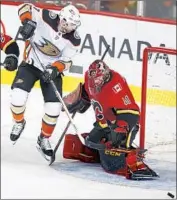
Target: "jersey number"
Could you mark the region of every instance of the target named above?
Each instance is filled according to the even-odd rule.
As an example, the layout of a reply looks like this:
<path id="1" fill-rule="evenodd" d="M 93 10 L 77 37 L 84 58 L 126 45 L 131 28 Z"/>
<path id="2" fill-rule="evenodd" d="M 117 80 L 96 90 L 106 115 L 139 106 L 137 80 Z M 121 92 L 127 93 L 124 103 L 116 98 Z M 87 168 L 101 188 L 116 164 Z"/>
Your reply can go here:
<path id="1" fill-rule="evenodd" d="M 122 99 L 124 103 L 124 105 L 128 105 L 131 104 L 131 100 L 129 99 L 128 95 L 125 95 L 125 97 L 122 97 Z"/>

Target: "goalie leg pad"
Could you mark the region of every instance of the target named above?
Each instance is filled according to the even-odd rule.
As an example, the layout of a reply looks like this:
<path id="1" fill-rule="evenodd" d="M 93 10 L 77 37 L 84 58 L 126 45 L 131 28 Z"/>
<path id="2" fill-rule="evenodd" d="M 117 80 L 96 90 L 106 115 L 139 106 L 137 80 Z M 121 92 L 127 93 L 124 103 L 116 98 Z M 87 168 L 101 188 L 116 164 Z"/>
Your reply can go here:
<path id="1" fill-rule="evenodd" d="M 65 137 L 63 152 L 63 157 L 67 159 L 74 159 L 79 160 L 83 162 L 92 163 L 99 162 L 99 156 L 98 152 L 87 147 L 82 144 L 78 136 L 77 135 L 67 134 Z M 85 138 L 87 134 L 82 134 L 82 138 L 83 137 Z"/>
<path id="2" fill-rule="evenodd" d="M 142 158 L 140 158 L 136 151 L 135 151 L 128 154 L 126 159 L 127 165 L 127 169 L 126 178 L 129 179 L 137 180 L 150 179 L 158 178 L 160 176 L 157 173 L 150 168 L 149 167 L 149 166 L 145 164 Z"/>
<path id="3" fill-rule="evenodd" d="M 99 153 L 97 150 L 90 148 L 86 146 L 84 146 L 84 154 L 81 155 L 80 153 L 80 159 L 81 161 L 91 163 L 89 162 L 98 163 L 100 162 Z M 88 133 L 83 133 L 82 136 L 84 139 L 90 134 Z"/>
<path id="4" fill-rule="evenodd" d="M 83 152 L 84 147 L 81 142 L 78 136 L 77 135 L 67 134 L 65 137 L 64 144 L 63 153 L 63 157 L 67 159 L 74 159 L 79 160 L 79 154 Z"/>
<path id="5" fill-rule="evenodd" d="M 114 174 L 122 175 L 126 177 L 128 179 L 140 180 L 145 179 L 151 179 L 154 177 L 158 177 L 158 175 L 143 162 L 142 158 L 140 158 L 138 154 L 136 149 L 134 150 L 114 149 L 106 149 L 104 150 L 99 150 L 100 156 L 100 161 L 103 168 L 106 172 Z"/>
<path id="6" fill-rule="evenodd" d="M 100 157 L 100 161 L 103 168 L 108 172 L 112 173 L 116 173 L 119 171 L 117 170 L 124 169 L 126 166 L 126 159 L 125 155 L 127 155 L 123 152 L 120 152 L 116 149 L 107 149 L 103 150 L 99 150 Z"/>

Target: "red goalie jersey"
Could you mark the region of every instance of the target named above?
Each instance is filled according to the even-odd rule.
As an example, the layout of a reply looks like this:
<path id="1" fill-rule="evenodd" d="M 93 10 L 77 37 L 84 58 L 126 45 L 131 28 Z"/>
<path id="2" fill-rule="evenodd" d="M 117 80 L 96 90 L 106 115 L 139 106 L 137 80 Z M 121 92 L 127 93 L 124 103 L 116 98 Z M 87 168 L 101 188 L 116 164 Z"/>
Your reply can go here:
<path id="1" fill-rule="evenodd" d="M 104 67 L 102 70 L 102 62 L 100 62 L 100 67 L 99 69 L 95 67 L 95 63 L 93 64 L 85 74 L 85 82 L 84 86 L 87 93 L 95 111 L 96 118 L 102 125 L 106 123 L 107 120 L 112 121 L 116 120 L 116 115 L 120 114 L 124 114 L 128 113 L 132 114 L 139 115 L 139 108 L 134 99 L 134 98 L 124 77 L 123 77 L 118 73 L 110 69 L 109 68 L 108 72 L 104 65 Z"/>

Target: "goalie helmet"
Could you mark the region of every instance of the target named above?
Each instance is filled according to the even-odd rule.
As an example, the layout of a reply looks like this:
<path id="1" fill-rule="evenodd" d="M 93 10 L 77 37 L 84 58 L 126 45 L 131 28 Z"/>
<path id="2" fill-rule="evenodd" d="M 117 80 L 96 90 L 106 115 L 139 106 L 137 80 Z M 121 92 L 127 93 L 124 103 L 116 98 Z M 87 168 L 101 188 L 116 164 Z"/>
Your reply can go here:
<path id="1" fill-rule="evenodd" d="M 73 5 L 69 5 L 67 6 L 62 9 L 61 10 L 59 14 L 60 21 L 59 23 L 58 30 L 63 33 L 66 34 L 64 33 L 69 33 L 74 30 L 75 30 L 81 25 L 80 16 L 79 10 L 74 6 Z"/>
<path id="2" fill-rule="evenodd" d="M 110 70 L 106 63 L 101 60 L 96 60 L 89 66 L 88 75 L 88 84 L 89 90 L 91 94 L 95 94 L 101 91 L 102 86 L 107 82 L 110 80 Z"/>

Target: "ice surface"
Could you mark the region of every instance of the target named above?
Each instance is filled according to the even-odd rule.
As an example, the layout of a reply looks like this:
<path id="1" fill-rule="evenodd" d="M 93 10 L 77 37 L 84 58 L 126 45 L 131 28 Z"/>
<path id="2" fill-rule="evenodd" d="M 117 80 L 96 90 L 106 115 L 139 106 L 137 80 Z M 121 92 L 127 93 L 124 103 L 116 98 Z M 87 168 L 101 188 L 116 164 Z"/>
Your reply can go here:
<path id="1" fill-rule="evenodd" d="M 105 173 L 99 165 L 91 164 L 87 164 L 75 161 L 62 159 L 62 143 L 58 151 L 56 162 L 50 167 L 36 149 L 36 145 L 37 137 L 40 132 L 41 119 L 43 114 L 43 101 L 40 89 L 34 89 L 31 93 L 27 104 L 26 115 L 27 124 L 25 130 L 17 142 L 15 146 L 12 145 L 9 138 L 12 124 L 11 115 L 9 108 L 10 98 L 10 90 L 9 86 L 1 86 L 1 198 L 22 199 L 32 198 L 41 199 L 64 199 L 69 198 L 82 199 L 86 198 L 93 199 L 123 199 L 127 198 L 134 199 L 171 199 L 167 195 L 168 190 L 176 196 L 176 130 L 174 126 L 176 121 L 175 108 L 152 107 L 148 107 L 148 114 L 149 118 L 148 125 L 155 131 L 157 126 L 159 130 L 152 134 L 151 130 L 147 136 L 147 146 L 149 149 L 146 160 L 149 165 L 160 175 L 160 179 L 152 181 L 133 181 L 127 180 L 123 177 Z M 74 120 L 80 132 L 86 132 L 90 130 L 94 121 L 92 110 L 91 109 L 83 115 L 77 114 Z M 61 113 L 57 126 L 51 140 L 53 147 L 68 121 L 65 113 Z M 161 118 L 164 114 L 171 118 L 171 126 L 168 126 L 168 133 L 163 131 L 166 125 L 164 120 L 159 123 L 159 118 L 155 118 L 155 109 L 157 109 Z M 73 132 L 72 126 L 67 133 Z"/>

